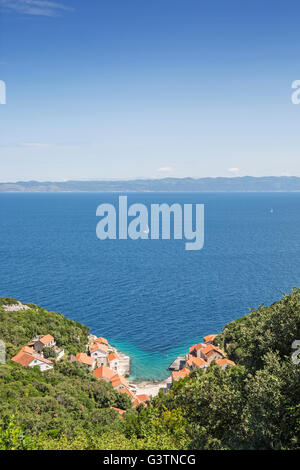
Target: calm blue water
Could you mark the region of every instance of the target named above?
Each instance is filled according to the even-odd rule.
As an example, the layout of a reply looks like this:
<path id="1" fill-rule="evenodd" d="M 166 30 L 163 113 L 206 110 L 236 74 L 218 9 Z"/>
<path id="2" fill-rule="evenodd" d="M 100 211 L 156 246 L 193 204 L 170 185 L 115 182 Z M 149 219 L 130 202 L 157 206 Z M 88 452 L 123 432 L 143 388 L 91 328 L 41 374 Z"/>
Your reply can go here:
<path id="1" fill-rule="evenodd" d="M 183 241 L 131 241 L 99 241 L 96 237 L 96 207 L 103 202 L 117 203 L 118 194 L 77 194 L 0 194 L 0 296 L 11 296 L 26 302 L 33 302 L 88 325 L 95 334 L 104 336 L 132 357 L 132 375 L 139 378 L 163 378 L 167 375 L 166 368 L 175 357 L 206 334 L 219 332 L 226 323 L 248 312 L 250 307 L 271 303 L 300 283 L 300 194 L 225 194 L 159 194 L 145 193 L 128 195 L 128 203 L 205 203 L 205 248 L 200 252 L 185 251 Z"/>

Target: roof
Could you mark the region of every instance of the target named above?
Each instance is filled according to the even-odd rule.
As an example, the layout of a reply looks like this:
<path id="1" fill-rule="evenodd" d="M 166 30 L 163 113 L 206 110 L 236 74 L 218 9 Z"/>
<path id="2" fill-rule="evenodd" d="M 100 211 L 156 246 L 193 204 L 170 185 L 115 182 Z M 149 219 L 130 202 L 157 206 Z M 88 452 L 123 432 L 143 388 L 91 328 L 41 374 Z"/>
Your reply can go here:
<path id="1" fill-rule="evenodd" d="M 136 395 L 136 399 L 137 397 L 139 401 L 142 402 L 146 402 L 150 400 L 150 397 L 146 394 L 138 394 L 140 395 Z"/>
<path id="2" fill-rule="evenodd" d="M 48 364 L 52 364 L 52 362 L 51 361 L 46 359 L 41 356 L 34 354 L 34 355 L 23 351 L 21 350 L 17 355 L 10 359 L 14 362 L 18 363 L 24 367 L 28 366 L 35 360 Z"/>
<path id="3" fill-rule="evenodd" d="M 54 341 L 54 337 L 52 335 L 48 334 L 46 335 L 42 335 L 39 340 L 41 342 L 44 344 L 48 344 L 49 342 Z"/>
<path id="4" fill-rule="evenodd" d="M 210 352 L 216 349 L 216 346 L 212 345 L 213 344 L 210 344 L 206 345 L 203 349 L 202 347 L 201 352 L 205 355 L 206 355 Z"/>
<path id="5" fill-rule="evenodd" d="M 99 337 L 94 341 L 98 343 L 104 343 L 102 344 L 108 345 L 108 342 L 106 338 L 102 337 Z"/>
<path id="6" fill-rule="evenodd" d="M 76 356 L 76 360 L 89 366 L 93 365 L 94 361 L 94 359 L 86 354 L 87 353 L 78 353 Z"/>
<path id="7" fill-rule="evenodd" d="M 235 364 L 234 362 L 226 358 L 220 358 L 222 359 L 217 359 L 216 362 L 219 366 L 227 365 L 231 365 L 234 366 Z"/>
<path id="8" fill-rule="evenodd" d="M 111 383 L 114 388 L 120 385 L 125 385 L 123 386 L 128 387 L 128 383 L 124 377 L 118 374 L 115 374 L 111 379 Z"/>
<path id="9" fill-rule="evenodd" d="M 52 361 L 44 358 L 45 357 L 40 356 L 36 354 L 35 355 L 34 353 L 33 358 L 38 360 L 44 363 L 48 364 L 52 364 Z"/>
<path id="10" fill-rule="evenodd" d="M 125 413 L 126 413 L 126 410 L 124 410 L 114 407 L 109 407 L 112 409 L 118 412 L 121 416 Z"/>
<path id="11" fill-rule="evenodd" d="M 120 360 L 119 356 L 115 353 L 114 354 L 113 352 L 108 355 L 108 360 L 111 361 L 116 360 Z"/>
<path id="12" fill-rule="evenodd" d="M 118 392 L 120 393 L 124 393 L 122 394 L 126 393 L 131 399 L 135 399 L 136 398 L 135 394 L 129 389 L 127 388 L 123 388 Z"/>
<path id="13" fill-rule="evenodd" d="M 198 350 L 206 346 L 204 345 L 206 344 L 200 343 L 196 344 L 195 344 L 189 348 L 189 352 L 191 352 L 195 350 L 197 351 Z"/>
<path id="14" fill-rule="evenodd" d="M 222 356 L 225 356 L 224 350 L 223 352 L 219 347 L 212 345 L 214 344 L 209 344 L 204 348 L 200 351 L 205 355 L 210 356 L 213 352 L 217 352 L 218 353 Z"/>
<path id="15" fill-rule="evenodd" d="M 172 378 L 175 380 L 187 377 L 190 373 L 190 370 L 186 368 L 184 368 L 178 371 L 173 371 L 172 374 Z"/>
<path id="16" fill-rule="evenodd" d="M 18 363 L 24 367 L 27 366 L 31 365 L 30 364 L 34 359 L 32 355 L 22 351 L 21 350 L 18 354 L 11 358 L 12 361 Z"/>
<path id="17" fill-rule="evenodd" d="M 95 343 L 89 346 L 89 348 L 90 352 L 93 352 L 97 350 L 101 350 L 107 353 L 108 351 L 108 347 L 104 344 L 99 343 Z"/>
<path id="18" fill-rule="evenodd" d="M 205 343 L 213 341 L 218 335 L 216 334 L 212 334 L 210 335 L 204 336 L 204 339 Z"/>
<path id="19" fill-rule="evenodd" d="M 115 372 L 113 371 L 109 368 L 105 366 L 100 366 L 102 367 L 97 368 L 93 373 L 96 378 L 105 378 L 109 380 L 115 375 Z"/>
<path id="20" fill-rule="evenodd" d="M 214 349 L 224 356 L 226 356 L 226 354 L 223 350 L 216 346 L 215 345 Z"/>
<path id="21" fill-rule="evenodd" d="M 21 349 L 22 352 L 25 352 L 32 355 L 33 354 L 35 354 L 35 352 L 33 348 L 25 345 L 25 347 L 24 345 Z"/>
<path id="22" fill-rule="evenodd" d="M 136 396 L 135 399 L 133 402 L 132 407 L 135 408 L 144 402 L 141 402 Z"/>
<path id="23" fill-rule="evenodd" d="M 191 366 L 194 364 L 197 367 L 201 367 L 208 364 L 206 362 L 204 359 L 198 357 L 194 357 L 192 358 L 188 361 L 188 365 Z"/>

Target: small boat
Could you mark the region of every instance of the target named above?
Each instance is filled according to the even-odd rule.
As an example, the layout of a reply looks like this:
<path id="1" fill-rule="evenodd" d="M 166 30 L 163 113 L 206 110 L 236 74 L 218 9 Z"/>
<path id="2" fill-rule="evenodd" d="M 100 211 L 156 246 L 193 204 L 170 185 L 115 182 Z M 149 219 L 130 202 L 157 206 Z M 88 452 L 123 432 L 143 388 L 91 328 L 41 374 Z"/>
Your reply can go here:
<path id="1" fill-rule="evenodd" d="M 274 213 L 274 209 L 272 208 L 270 211 L 271 215 L 272 214 Z"/>

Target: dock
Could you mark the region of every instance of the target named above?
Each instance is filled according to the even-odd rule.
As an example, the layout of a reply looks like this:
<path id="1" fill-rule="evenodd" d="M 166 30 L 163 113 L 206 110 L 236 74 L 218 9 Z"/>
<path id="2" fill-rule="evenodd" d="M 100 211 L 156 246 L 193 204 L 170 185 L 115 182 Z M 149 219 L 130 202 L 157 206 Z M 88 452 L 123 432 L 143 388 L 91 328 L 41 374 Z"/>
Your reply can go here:
<path id="1" fill-rule="evenodd" d="M 185 367 L 186 363 L 186 358 L 183 356 L 178 356 L 171 364 L 168 369 L 172 371 L 178 371 Z"/>

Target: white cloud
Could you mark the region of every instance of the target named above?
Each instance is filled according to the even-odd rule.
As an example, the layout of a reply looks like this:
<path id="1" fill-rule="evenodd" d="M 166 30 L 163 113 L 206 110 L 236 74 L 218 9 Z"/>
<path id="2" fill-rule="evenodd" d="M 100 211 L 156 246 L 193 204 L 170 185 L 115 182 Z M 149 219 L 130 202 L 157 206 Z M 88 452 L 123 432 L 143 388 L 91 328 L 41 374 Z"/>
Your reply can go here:
<path id="1" fill-rule="evenodd" d="M 171 167 L 162 167 L 156 170 L 159 172 L 162 173 L 168 173 L 173 171 L 173 168 Z"/>
<path id="2" fill-rule="evenodd" d="M 240 169 L 238 168 L 232 167 L 234 168 L 229 168 L 228 171 L 230 173 L 236 175 L 239 173 L 240 173 Z"/>
<path id="3" fill-rule="evenodd" d="M 42 143 L 34 142 L 30 142 L 26 143 L 21 143 L 17 145 L 21 147 L 32 148 L 47 148 L 51 147 L 51 144 Z"/>
<path id="4" fill-rule="evenodd" d="M 73 9 L 61 3 L 54 2 L 45 0 L 0 0 L 0 7 L 7 11 L 11 10 L 21 14 L 37 16 L 45 16 L 52 17 L 56 16 L 61 11 L 72 11 Z"/>
<path id="5" fill-rule="evenodd" d="M 50 143 L 30 142 L 29 142 L 18 143 L 18 147 L 28 148 L 37 149 L 67 149 L 74 150 L 79 148 L 78 146 L 74 145 L 62 144 Z"/>

